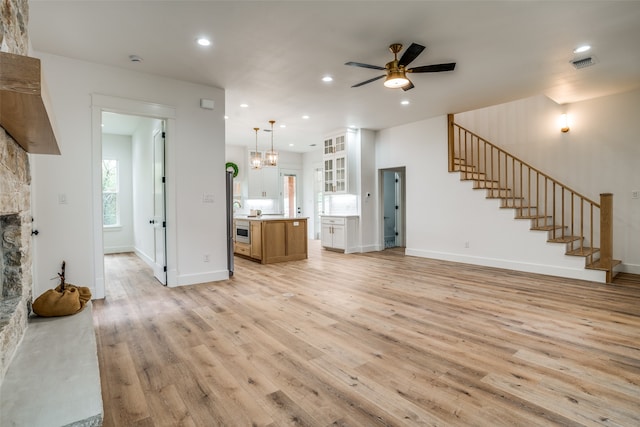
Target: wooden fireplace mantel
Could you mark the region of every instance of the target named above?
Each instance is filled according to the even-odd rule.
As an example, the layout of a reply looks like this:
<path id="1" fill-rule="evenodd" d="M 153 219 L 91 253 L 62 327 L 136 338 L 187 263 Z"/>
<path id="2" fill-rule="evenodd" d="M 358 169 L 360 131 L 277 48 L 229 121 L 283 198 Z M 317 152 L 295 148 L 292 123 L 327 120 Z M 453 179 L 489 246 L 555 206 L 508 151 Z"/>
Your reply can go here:
<path id="1" fill-rule="evenodd" d="M 18 143 L 27 152 L 37 154 L 60 154 L 53 122 L 49 113 L 47 93 L 42 87 L 40 59 L 3 52 L 0 52 L 0 124 Z"/>

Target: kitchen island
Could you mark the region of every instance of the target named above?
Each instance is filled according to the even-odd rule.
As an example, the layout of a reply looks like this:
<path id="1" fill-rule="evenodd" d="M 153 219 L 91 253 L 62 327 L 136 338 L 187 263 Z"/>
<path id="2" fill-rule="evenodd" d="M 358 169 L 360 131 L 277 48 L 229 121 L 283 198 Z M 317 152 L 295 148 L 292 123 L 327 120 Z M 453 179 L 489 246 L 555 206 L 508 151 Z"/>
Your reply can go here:
<path id="1" fill-rule="evenodd" d="M 252 217 L 237 217 L 234 221 L 234 235 L 236 235 L 236 220 L 249 221 L 250 227 L 248 242 L 234 241 L 234 253 L 241 256 L 266 264 L 289 261 L 307 259 L 308 255 L 307 246 L 307 218 L 292 218 L 280 216 L 264 216 Z"/>

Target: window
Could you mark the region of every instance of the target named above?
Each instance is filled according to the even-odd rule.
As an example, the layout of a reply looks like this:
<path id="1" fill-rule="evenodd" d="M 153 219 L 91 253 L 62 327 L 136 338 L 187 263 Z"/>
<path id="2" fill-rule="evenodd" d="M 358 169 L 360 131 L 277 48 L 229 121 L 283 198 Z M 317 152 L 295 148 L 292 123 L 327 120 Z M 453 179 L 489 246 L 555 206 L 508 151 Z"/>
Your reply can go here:
<path id="1" fill-rule="evenodd" d="M 103 226 L 107 227 L 118 226 L 120 225 L 120 210 L 118 194 L 119 196 L 119 174 L 118 161 L 103 159 L 102 164 L 102 183 L 103 205 Z"/>

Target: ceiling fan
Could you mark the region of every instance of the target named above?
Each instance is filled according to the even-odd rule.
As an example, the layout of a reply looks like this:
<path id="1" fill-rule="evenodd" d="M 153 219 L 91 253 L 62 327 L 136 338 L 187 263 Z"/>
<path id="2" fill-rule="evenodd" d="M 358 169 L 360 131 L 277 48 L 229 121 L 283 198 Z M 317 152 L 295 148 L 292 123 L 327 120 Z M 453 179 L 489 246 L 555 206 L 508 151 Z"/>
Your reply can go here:
<path id="1" fill-rule="evenodd" d="M 397 55 L 402 49 L 403 45 L 399 43 L 394 43 L 389 46 L 389 50 L 394 54 L 394 60 L 387 63 L 384 67 L 354 62 L 348 62 L 344 65 L 354 66 L 379 70 L 386 70 L 386 74 L 378 76 L 354 85 L 350 87 L 358 87 L 386 77 L 384 86 L 390 88 L 401 88 L 405 91 L 412 89 L 414 85 L 406 76 L 407 73 L 425 73 L 451 71 L 455 69 L 456 62 L 421 66 L 410 68 L 406 68 L 409 64 L 419 56 L 425 47 L 416 43 L 412 43 L 405 51 L 399 61 Z"/>

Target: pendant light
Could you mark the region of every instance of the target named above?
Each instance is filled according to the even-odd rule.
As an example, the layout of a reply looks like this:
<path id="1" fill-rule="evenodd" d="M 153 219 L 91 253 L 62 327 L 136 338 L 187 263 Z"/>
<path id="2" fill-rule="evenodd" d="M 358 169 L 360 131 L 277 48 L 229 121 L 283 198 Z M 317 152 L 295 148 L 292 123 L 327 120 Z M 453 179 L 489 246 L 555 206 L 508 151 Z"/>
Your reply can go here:
<path id="1" fill-rule="evenodd" d="M 266 152 L 265 159 L 265 165 L 270 166 L 277 166 L 278 156 L 278 152 L 274 151 L 273 144 L 273 126 L 275 122 L 275 120 L 270 120 L 269 122 L 271 125 L 271 150 Z"/>
<path id="2" fill-rule="evenodd" d="M 253 128 L 255 132 L 255 139 L 256 141 L 255 146 L 255 150 L 252 155 L 250 159 L 251 167 L 253 169 L 260 169 L 262 165 L 262 162 L 261 155 L 257 148 L 258 132 L 259 128 Z"/>

